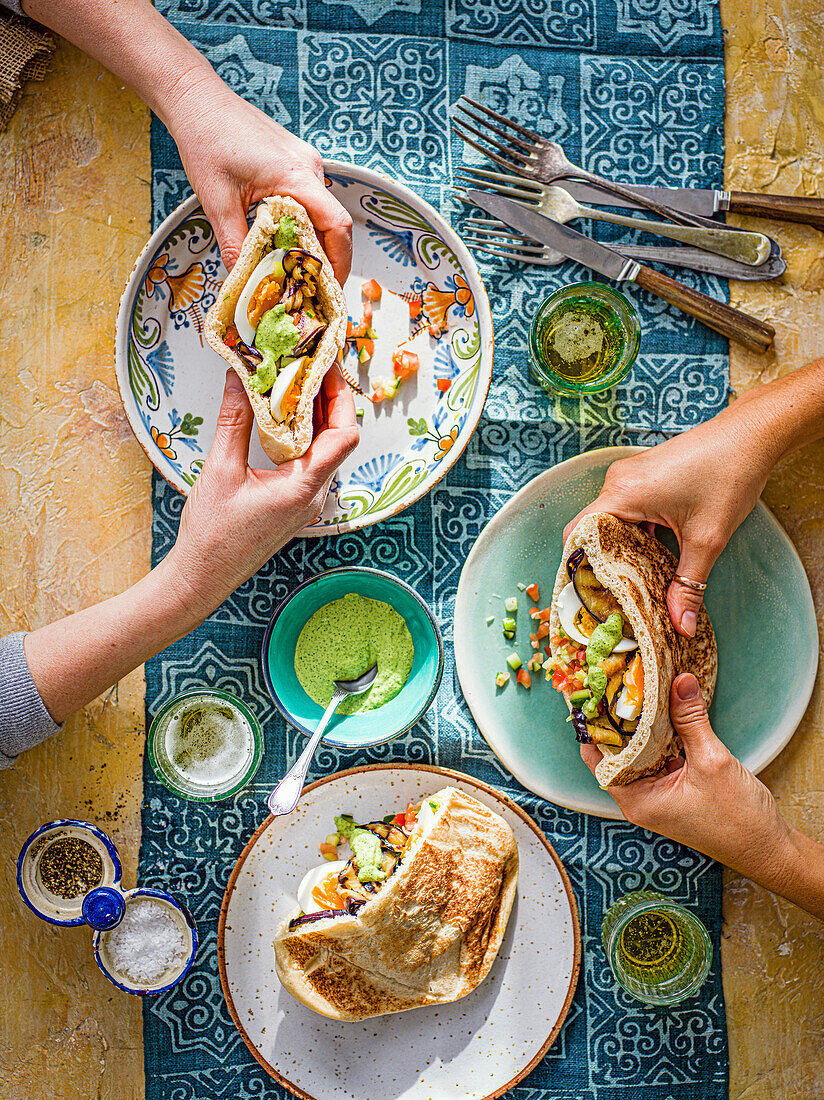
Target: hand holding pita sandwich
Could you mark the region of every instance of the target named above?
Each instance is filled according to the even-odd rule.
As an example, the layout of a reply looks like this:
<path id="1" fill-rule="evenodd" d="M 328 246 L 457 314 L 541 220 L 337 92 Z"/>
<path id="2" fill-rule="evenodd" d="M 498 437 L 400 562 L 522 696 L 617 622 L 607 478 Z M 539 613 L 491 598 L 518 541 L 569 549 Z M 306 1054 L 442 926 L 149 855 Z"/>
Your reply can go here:
<path id="1" fill-rule="evenodd" d="M 824 847 L 795 829 L 782 817 L 769 790 L 731 754 L 712 730 L 697 679 L 690 674 L 682 674 L 672 683 L 670 717 L 683 746 L 683 757 L 669 760 L 662 773 L 608 789 L 627 821 L 697 849 L 824 920 Z M 603 757 L 595 745 L 581 745 L 581 756 L 593 773 Z"/>
<path id="2" fill-rule="evenodd" d="M 273 469 L 252 469 L 248 464 L 249 443 L 254 425 L 254 413 L 239 378 L 233 370 L 227 372 L 223 402 L 212 448 L 183 509 L 177 540 L 171 553 L 179 583 L 189 588 L 194 607 L 203 606 L 204 617 L 319 514 L 335 471 L 357 444 L 359 437 L 352 394 L 336 366 L 326 373 L 315 406 L 314 437 L 306 453 Z"/>
<path id="3" fill-rule="evenodd" d="M 236 373 L 229 371 L 214 441 L 184 508 L 175 545 L 150 573 L 120 594 L 25 635 L 25 653 L 31 677 L 49 714 L 58 724 L 153 655 L 189 633 L 306 524 L 316 517 L 336 468 L 357 443 L 358 433 L 351 393 L 336 368 L 327 372 L 317 403 L 313 443 L 302 457 L 262 471 L 248 466 L 248 452 L 255 417 Z M 4 725 L 0 719 L 0 752 Z"/>
<path id="4" fill-rule="evenodd" d="M 232 270 L 248 230 L 246 214 L 251 204 L 269 195 L 291 195 L 306 209 L 341 286 L 349 275 L 352 252 L 352 218 L 325 186 L 322 159 L 315 149 L 215 79 L 209 93 L 209 111 L 202 110 L 202 90 L 196 84 L 175 102 L 168 125 L 177 144 L 186 173 L 214 228 L 225 267 Z"/>
<path id="5" fill-rule="evenodd" d="M 605 511 L 630 522 L 670 527 L 679 541 L 680 558 L 667 600 L 673 626 L 683 636 L 694 637 L 703 595 L 713 565 L 730 538 L 755 505 L 776 462 L 785 455 L 824 435 L 824 359 L 820 359 L 781 379 L 748 392 L 711 420 L 640 454 L 613 463 L 608 470 L 600 496 L 566 525 L 565 540 L 583 515 Z"/>

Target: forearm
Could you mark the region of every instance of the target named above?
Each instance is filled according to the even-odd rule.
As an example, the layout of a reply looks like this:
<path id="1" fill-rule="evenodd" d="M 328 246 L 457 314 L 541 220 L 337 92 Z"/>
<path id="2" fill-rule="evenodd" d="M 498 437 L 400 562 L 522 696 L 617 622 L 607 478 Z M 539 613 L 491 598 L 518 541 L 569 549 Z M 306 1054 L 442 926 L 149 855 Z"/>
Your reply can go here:
<path id="1" fill-rule="evenodd" d="M 754 868 L 733 867 L 762 886 L 792 902 L 819 919 L 824 921 L 824 846 L 797 830 L 788 827 L 786 837 L 776 858 L 766 861 L 762 857 Z"/>
<path id="2" fill-rule="evenodd" d="M 26 658 L 32 678 L 49 713 L 58 724 L 153 655 L 188 633 L 200 623 L 210 608 L 188 602 L 174 582 L 172 560 L 168 557 L 150 573 L 126 591 L 106 601 L 32 632 L 25 639 Z"/>
<path id="3" fill-rule="evenodd" d="M 782 457 L 824 435 L 824 357 L 804 366 L 786 376 L 749 391 L 731 404 L 719 417 L 743 437 L 767 452 L 770 468 Z"/>
<path id="4" fill-rule="evenodd" d="M 211 91 L 225 87 L 202 54 L 193 46 L 160 15 L 148 0 L 23 0 L 24 9 L 29 16 L 60 34 L 96 59 L 133 89 L 171 129 L 178 104 L 196 88 L 208 86 Z"/>

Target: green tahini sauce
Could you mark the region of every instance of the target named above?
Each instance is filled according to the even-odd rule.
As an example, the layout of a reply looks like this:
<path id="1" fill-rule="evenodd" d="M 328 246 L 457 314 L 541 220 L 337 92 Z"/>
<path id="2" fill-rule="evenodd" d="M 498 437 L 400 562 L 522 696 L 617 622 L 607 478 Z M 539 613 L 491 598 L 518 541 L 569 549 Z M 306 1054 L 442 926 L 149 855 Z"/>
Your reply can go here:
<path id="1" fill-rule="evenodd" d="M 286 250 L 293 248 L 297 246 L 297 228 L 294 219 L 291 215 L 283 215 L 280 220 L 276 233 L 274 243 L 275 248 Z"/>
<path id="2" fill-rule="evenodd" d="M 604 695 L 607 685 L 607 677 L 603 669 L 597 667 L 599 662 L 609 656 L 622 638 L 623 618 L 619 612 L 612 612 L 605 622 L 595 627 L 586 649 L 586 659 L 588 667 L 587 682 L 592 696 L 581 706 L 585 717 L 594 718 L 598 713 L 597 704 Z"/>
<path id="3" fill-rule="evenodd" d="M 336 712 L 343 714 L 363 713 L 380 707 L 396 696 L 409 678 L 414 658 L 414 643 L 404 620 L 388 603 L 351 593 L 320 608 L 306 623 L 298 638 L 295 654 L 295 670 L 302 687 L 313 700 L 324 708 L 329 704 L 334 690 L 333 680 L 354 680 L 377 662 L 377 678 L 367 692 L 344 700 Z"/>

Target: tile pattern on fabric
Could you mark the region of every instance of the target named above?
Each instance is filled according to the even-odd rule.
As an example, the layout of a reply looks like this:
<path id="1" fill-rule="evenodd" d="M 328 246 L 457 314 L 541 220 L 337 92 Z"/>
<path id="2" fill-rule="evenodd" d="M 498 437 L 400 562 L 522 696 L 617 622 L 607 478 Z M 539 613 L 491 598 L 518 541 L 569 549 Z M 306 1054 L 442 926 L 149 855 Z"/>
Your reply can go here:
<path id="1" fill-rule="evenodd" d="M 304 744 L 276 711 L 262 682 L 258 652 L 272 606 L 300 581 L 327 567 L 361 563 L 388 570 L 411 584 L 436 611 L 447 645 L 446 672 L 436 701 L 426 718 L 402 739 L 356 754 L 323 747 L 308 778 L 351 765 L 395 760 L 437 764 L 470 773 L 512 795 L 543 828 L 569 870 L 581 914 L 584 962 L 567 1024 L 539 1067 L 507 1095 L 515 1100 L 623 1100 L 639 1093 L 657 1100 L 727 1097 L 728 1052 L 718 953 L 721 916 L 721 869 L 692 851 L 622 823 L 606 823 L 554 806 L 526 792 L 488 750 L 459 691 L 450 642 L 454 602 L 462 564 L 485 523 L 521 487 L 544 469 L 587 449 L 625 443 L 653 444 L 710 417 L 727 403 L 728 365 L 724 340 L 633 286 L 628 292 L 644 323 L 643 345 L 636 368 L 617 391 L 587 402 L 549 398 L 528 379 L 524 365 L 528 318 L 545 294 L 591 273 L 573 264 L 540 270 L 485 259 L 478 264 L 489 289 L 496 334 L 496 366 L 485 413 L 463 458 L 428 497 L 380 526 L 335 539 L 295 540 L 229 599 L 203 627 L 147 664 L 147 717 L 180 690 L 208 684 L 242 694 L 266 729 L 266 756 L 254 784 L 230 802 L 212 806 L 177 800 L 144 768 L 145 795 L 139 881 L 163 886 L 187 899 L 204 937 L 195 966 L 181 986 L 143 1005 L 147 1100 L 213 1100 L 289 1096 L 251 1058 L 229 1018 L 218 980 L 215 941 L 219 909 L 226 881 L 245 842 L 264 816 L 264 798 Z M 716 0 L 369 0 L 159 0 L 158 7 L 206 53 L 228 84 L 330 156 L 367 165 L 401 179 L 434 205 L 459 231 L 467 212 L 449 191 L 455 166 L 480 160 L 448 134 L 447 115 L 460 94 L 470 94 L 562 141 L 571 159 L 627 181 L 720 186 L 723 168 L 723 51 Z M 710 979 L 698 998 L 668 1012 L 639 1005 L 614 985 L 600 947 L 600 917 L 615 897 L 648 882 L 693 908 L 711 928 L 716 953 Z M 191 191 L 167 131 L 152 122 L 152 211 L 156 225 Z M 156 475 L 154 482 L 153 561 L 160 560 L 174 541 L 183 500 Z M 727 287 L 714 277 L 683 273 L 683 281 L 722 298 Z M 594 232 L 603 240 L 631 240 L 630 230 L 600 226 Z"/>

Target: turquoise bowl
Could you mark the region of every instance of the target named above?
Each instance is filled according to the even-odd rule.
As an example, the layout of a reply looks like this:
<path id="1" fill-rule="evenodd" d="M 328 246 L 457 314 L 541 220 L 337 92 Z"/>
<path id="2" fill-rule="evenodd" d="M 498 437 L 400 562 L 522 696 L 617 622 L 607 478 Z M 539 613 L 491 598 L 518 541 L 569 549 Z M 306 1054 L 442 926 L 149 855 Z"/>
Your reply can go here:
<path id="1" fill-rule="evenodd" d="M 298 681 L 294 665 L 296 644 L 303 626 L 321 607 L 352 592 L 387 603 L 405 620 L 414 644 L 414 659 L 410 676 L 398 695 L 381 707 L 366 713 L 333 717 L 323 743 L 345 749 L 364 748 L 384 743 L 402 734 L 418 722 L 432 704 L 442 677 L 444 662 L 444 651 L 441 632 L 431 611 L 411 587 L 387 573 L 366 567 L 339 567 L 316 575 L 299 585 L 275 609 L 263 639 L 262 664 L 266 685 L 277 708 L 288 722 L 306 734 L 313 732 L 324 710 L 309 697 Z"/>

